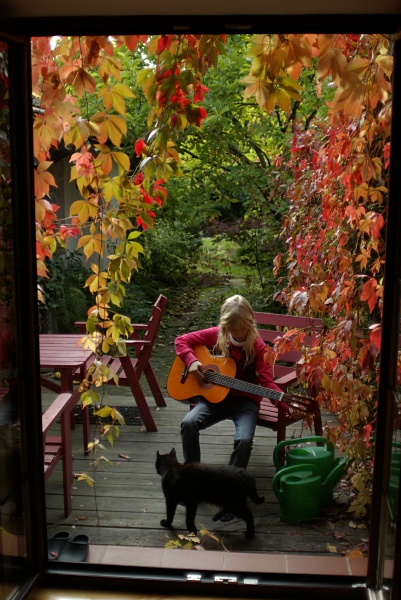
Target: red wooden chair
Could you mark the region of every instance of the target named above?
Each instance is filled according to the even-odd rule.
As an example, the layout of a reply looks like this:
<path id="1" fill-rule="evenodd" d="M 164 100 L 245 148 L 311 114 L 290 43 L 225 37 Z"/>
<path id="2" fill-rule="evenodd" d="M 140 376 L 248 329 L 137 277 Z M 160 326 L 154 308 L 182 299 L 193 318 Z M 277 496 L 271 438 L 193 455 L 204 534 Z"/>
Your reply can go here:
<path id="1" fill-rule="evenodd" d="M 122 386 L 129 386 L 131 389 L 145 426 L 148 431 L 158 431 L 139 381 L 144 373 L 157 407 L 166 407 L 166 402 L 152 367 L 150 360 L 156 338 L 167 301 L 165 295 L 160 295 L 153 306 L 148 323 L 133 323 L 134 331 L 127 343 L 127 347 L 133 347 L 136 357 L 124 356 L 119 357 L 103 356 L 102 361 L 110 367 L 119 377 L 116 383 L 113 378 L 107 383 Z M 87 324 L 77 321 L 76 326 L 80 332 L 85 333 Z"/>

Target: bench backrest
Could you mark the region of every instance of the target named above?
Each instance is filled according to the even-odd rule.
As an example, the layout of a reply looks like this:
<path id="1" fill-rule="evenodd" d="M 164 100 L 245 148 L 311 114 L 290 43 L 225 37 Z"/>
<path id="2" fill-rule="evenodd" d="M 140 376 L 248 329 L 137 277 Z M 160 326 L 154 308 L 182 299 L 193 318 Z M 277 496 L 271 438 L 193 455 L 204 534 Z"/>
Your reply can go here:
<path id="1" fill-rule="evenodd" d="M 299 329 L 303 330 L 308 334 L 305 338 L 304 345 L 308 346 L 312 345 L 314 339 L 323 328 L 323 320 L 316 318 L 256 311 L 254 313 L 260 336 L 267 344 L 272 346 L 277 339 L 285 334 L 284 330 Z M 279 355 L 274 366 L 274 376 L 278 384 L 286 391 L 288 385 L 296 381 L 296 365 L 302 357 L 303 353 L 299 350 L 288 350 Z"/>
<path id="2" fill-rule="evenodd" d="M 160 325 L 161 321 L 167 301 L 167 297 L 160 295 L 153 306 L 151 315 L 149 319 L 145 333 L 142 339 L 146 343 L 141 346 L 137 345 L 135 349 L 137 356 L 137 360 L 136 369 L 138 378 L 140 378 L 142 372 L 146 367 L 149 361 Z"/>
<path id="3" fill-rule="evenodd" d="M 323 320 L 318 318 L 309 317 L 265 312 L 261 312 L 255 311 L 254 313 L 256 321 L 258 325 L 274 327 L 297 328 L 307 330 L 312 332 L 321 330 L 323 326 Z"/>

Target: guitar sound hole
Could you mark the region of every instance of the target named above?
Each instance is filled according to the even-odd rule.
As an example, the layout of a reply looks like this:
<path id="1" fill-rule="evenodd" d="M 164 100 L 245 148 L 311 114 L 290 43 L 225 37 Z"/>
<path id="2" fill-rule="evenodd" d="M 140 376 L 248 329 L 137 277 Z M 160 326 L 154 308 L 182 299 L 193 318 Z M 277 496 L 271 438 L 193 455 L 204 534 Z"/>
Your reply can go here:
<path id="1" fill-rule="evenodd" d="M 220 372 L 218 368 L 214 365 L 208 365 L 203 368 L 202 376 L 200 374 L 198 380 L 200 385 L 205 389 L 209 389 L 213 387 L 214 387 L 215 384 L 209 379 L 215 374 Z"/>

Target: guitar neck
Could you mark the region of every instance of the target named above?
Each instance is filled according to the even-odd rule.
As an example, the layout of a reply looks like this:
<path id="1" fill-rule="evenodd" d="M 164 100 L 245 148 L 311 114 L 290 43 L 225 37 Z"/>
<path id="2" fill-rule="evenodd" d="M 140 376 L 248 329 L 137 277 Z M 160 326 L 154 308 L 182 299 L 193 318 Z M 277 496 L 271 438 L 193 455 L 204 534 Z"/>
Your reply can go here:
<path id="1" fill-rule="evenodd" d="M 223 374 L 214 372 L 210 373 L 206 372 L 204 375 L 205 380 L 214 384 L 231 389 L 265 397 L 271 400 L 280 401 L 283 399 L 284 393 L 255 384 L 224 375 Z"/>

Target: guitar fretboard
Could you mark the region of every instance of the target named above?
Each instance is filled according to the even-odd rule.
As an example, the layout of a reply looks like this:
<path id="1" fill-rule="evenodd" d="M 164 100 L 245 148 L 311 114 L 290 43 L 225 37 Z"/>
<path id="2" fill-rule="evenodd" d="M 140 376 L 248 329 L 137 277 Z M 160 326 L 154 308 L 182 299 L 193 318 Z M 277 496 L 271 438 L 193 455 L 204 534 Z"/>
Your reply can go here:
<path id="1" fill-rule="evenodd" d="M 205 371 L 203 375 L 204 380 L 211 383 L 239 391 L 246 392 L 260 396 L 266 397 L 272 400 L 281 401 L 285 393 L 268 388 L 231 377 L 215 372 L 211 372 Z"/>

